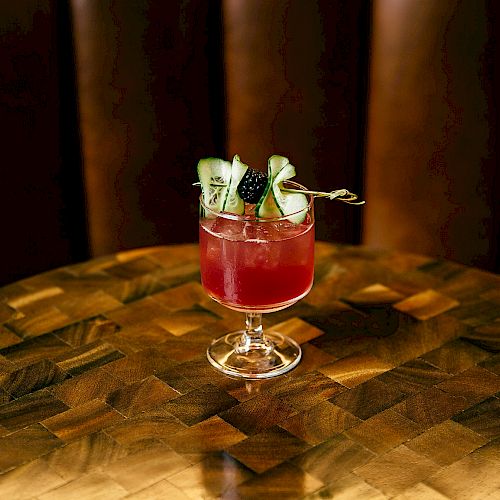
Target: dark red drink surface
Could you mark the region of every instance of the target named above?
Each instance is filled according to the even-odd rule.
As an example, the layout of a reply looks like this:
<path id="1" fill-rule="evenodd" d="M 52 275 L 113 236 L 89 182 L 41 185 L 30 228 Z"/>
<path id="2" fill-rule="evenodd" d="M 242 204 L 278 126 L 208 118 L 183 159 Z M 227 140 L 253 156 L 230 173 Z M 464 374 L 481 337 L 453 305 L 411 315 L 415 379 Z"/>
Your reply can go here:
<path id="1" fill-rule="evenodd" d="M 207 219 L 200 222 L 200 260 L 202 284 L 209 294 L 225 305 L 240 309 L 267 310 L 288 302 L 292 303 L 306 293 L 312 285 L 314 270 L 314 225 L 308 218 L 301 225 L 285 221 L 261 223 L 227 219 L 220 217 L 216 219 Z"/>

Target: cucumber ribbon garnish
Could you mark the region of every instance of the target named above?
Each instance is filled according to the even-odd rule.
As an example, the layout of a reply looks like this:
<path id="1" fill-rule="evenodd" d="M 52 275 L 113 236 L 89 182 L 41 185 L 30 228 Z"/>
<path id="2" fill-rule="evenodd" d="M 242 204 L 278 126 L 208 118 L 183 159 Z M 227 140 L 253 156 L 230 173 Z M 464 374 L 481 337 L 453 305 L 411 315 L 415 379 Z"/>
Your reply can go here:
<path id="1" fill-rule="evenodd" d="M 306 195 L 310 195 L 316 198 L 326 198 L 354 205 L 363 205 L 365 201 L 356 201 L 358 196 L 346 189 L 339 189 L 328 192 L 315 191 L 285 187 L 283 183 L 295 176 L 295 168 L 284 156 L 274 155 L 269 158 L 267 176 L 249 167 L 240 160 L 239 156 L 235 154 L 232 163 L 216 158 L 207 158 L 199 161 L 197 169 L 200 182 L 193 184 L 201 186 L 204 203 L 210 208 L 216 211 L 224 211 L 239 214 L 244 214 L 245 208 L 245 202 L 256 202 L 255 214 L 259 217 L 271 218 L 284 216 L 292 222 L 299 223 L 305 219 L 309 202 Z"/>

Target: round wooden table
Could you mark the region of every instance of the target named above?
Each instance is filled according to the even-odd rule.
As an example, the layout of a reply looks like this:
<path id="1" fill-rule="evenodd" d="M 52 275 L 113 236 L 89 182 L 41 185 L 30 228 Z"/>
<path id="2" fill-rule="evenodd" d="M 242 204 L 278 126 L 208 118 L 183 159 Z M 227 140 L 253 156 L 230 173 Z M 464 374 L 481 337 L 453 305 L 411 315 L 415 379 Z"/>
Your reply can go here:
<path id="1" fill-rule="evenodd" d="M 199 282 L 197 245 L 161 247 L 129 251 L 56 270 L 0 288 L 0 497 L 5 499 L 136 498 L 140 499 L 235 498 L 370 498 L 499 499 L 500 478 L 500 277 L 446 261 L 406 254 L 317 243 L 316 282 L 309 295 L 294 307 L 266 316 L 265 325 L 286 333 L 301 343 L 304 355 L 298 369 L 270 381 L 249 382 L 231 379 L 215 371 L 205 359 L 206 346 L 222 332 L 241 328 L 243 316 L 208 299 Z"/>

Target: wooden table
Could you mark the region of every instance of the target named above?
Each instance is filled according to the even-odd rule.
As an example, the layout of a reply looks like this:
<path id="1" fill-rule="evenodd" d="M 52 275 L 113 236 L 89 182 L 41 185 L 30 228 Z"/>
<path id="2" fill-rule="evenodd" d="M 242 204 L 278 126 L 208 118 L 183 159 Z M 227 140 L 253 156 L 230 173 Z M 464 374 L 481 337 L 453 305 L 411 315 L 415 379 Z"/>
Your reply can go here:
<path id="1" fill-rule="evenodd" d="M 294 307 L 266 316 L 266 324 L 289 334 L 303 345 L 304 358 L 297 369 L 272 381 L 244 382 L 221 375 L 207 363 L 204 352 L 210 340 L 225 330 L 240 328 L 244 317 L 208 299 L 199 283 L 196 245 L 151 248 L 121 253 L 36 276 L 0 289 L 0 499 L 137 498 L 141 499 L 230 498 L 364 498 L 499 499 L 500 487 L 500 277 L 444 261 L 412 255 L 318 243 L 317 248 L 316 281 L 311 293 Z"/>

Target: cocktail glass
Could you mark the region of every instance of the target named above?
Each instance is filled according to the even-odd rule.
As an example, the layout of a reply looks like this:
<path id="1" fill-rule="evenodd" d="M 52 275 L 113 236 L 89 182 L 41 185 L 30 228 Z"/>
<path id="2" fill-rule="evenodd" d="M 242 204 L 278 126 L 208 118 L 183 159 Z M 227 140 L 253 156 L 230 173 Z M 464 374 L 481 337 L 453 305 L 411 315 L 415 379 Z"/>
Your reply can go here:
<path id="1" fill-rule="evenodd" d="M 247 206 L 244 216 L 215 211 L 209 208 L 200 196 L 200 217 L 199 224 L 201 281 L 205 290 L 212 299 L 231 309 L 246 313 L 246 329 L 226 334 L 212 342 L 207 351 L 208 360 L 217 369 L 228 375 L 250 379 L 263 379 L 278 376 L 294 368 L 301 360 L 301 348 L 294 340 L 275 331 L 264 331 L 262 325 L 262 314 L 281 310 L 297 302 L 309 292 L 313 284 L 314 268 L 314 219 L 313 196 L 307 194 L 309 203 L 300 213 L 305 217 L 302 223 L 288 221 L 290 214 L 275 218 L 259 218 L 255 216 L 252 206 Z M 288 180 L 284 186 L 295 189 L 306 189 L 294 182 Z"/>

